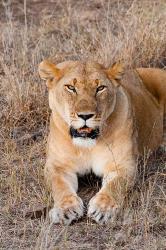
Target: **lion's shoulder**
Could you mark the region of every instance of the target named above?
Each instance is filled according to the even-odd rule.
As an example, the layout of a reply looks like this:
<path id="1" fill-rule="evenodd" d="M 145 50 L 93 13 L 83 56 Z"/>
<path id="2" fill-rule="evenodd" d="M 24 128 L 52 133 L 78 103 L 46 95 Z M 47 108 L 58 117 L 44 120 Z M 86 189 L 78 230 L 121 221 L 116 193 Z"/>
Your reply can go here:
<path id="1" fill-rule="evenodd" d="M 137 68 L 136 70 L 138 73 L 143 82 L 143 83 L 147 89 L 154 97 L 158 99 L 159 102 L 163 100 L 166 102 L 166 71 L 162 70 L 163 69 L 153 68 Z"/>

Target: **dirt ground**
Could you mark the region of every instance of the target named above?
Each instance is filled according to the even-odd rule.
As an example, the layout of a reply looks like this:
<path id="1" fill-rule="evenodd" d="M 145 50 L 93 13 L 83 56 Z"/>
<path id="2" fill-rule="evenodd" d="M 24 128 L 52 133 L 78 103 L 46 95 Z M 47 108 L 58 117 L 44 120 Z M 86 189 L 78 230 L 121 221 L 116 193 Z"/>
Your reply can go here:
<path id="1" fill-rule="evenodd" d="M 146 66 L 166 68 L 166 4 L 164 0 L 154 1 L 90 0 L 81 1 L 71 0 L 51 0 L 47 1 L 41 0 L 5 0 L 0 2 L 0 108 L 0 118 L 1 122 L 0 129 L 0 249 L 38 249 L 42 250 L 47 249 L 51 250 L 66 249 L 133 250 L 137 249 L 142 250 L 162 250 L 166 249 L 166 154 L 161 148 L 148 157 L 144 157 L 138 167 L 138 176 L 136 184 L 126 199 L 124 207 L 116 220 L 104 226 L 100 226 L 85 218 L 69 226 L 53 225 L 49 223 L 47 213 L 52 204 L 52 200 L 45 184 L 43 176 L 43 169 L 45 161 L 45 150 L 50 111 L 48 107 L 47 92 L 45 85 L 39 78 L 37 68 L 43 58 L 49 58 L 57 62 L 69 59 L 94 59 L 107 65 L 122 58 L 127 67 Z M 100 180 L 91 174 L 80 180 L 79 194 L 86 204 L 92 196 L 96 193 L 100 186 Z"/>

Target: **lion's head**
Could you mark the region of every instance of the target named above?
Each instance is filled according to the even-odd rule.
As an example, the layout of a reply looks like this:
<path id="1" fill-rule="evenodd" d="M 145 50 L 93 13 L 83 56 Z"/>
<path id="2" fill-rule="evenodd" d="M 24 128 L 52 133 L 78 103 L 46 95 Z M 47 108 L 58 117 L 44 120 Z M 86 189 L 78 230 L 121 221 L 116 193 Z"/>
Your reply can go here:
<path id="1" fill-rule="evenodd" d="M 39 73 L 42 79 L 46 80 L 49 91 L 49 104 L 52 112 L 58 112 L 60 115 L 68 125 L 68 130 L 75 144 L 86 147 L 95 145 L 96 140 L 101 134 L 108 117 L 110 116 L 114 109 L 116 101 L 116 93 L 119 82 L 123 73 L 123 66 L 119 63 L 114 64 L 111 68 L 106 69 L 100 64 L 93 62 L 68 61 L 56 65 L 45 60 L 39 64 Z"/>

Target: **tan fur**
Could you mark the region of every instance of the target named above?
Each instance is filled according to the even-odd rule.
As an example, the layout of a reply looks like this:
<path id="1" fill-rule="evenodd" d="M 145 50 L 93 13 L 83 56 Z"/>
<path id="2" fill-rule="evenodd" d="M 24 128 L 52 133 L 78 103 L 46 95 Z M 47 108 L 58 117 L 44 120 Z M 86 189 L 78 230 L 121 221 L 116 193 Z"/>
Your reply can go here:
<path id="1" fill-rule="evenodd" d="M 52 194 L 54 201 L 54 207 L 50 212 L 50 217 L 54 223 L 63 223 L 67 224 L 83 215 L 83 203 L 76 193 L 78 188 L 77 175 L 82 175 L 92 170 L 95 174 L 103 178 L 103 182 L 101 190 L 90 200 L 88 208 L 88 216 L 100 223 L 106 223 L 116 212 L 122 205 L 126 193 L 129 187 L 133 186 L 137 165 L 137 157 L 147 151 L 156 149 L 162 141 L 164 116 L 166 104 L 166 72 L 158 69 L 147 69 L 125 70 L 119 62 L 108 69 L 97 63 L 91 62 L 68 61 L 55 65 L 47 61 L 43 61 L 39 66 L 39 73 L 41 77 L 47 81 L 47 85 L 49 89 L 49 104 L 52 111 L 50 125 L 50 131 L 48 139 L 47 154 L 47 159 L 45 169 L 45 176 L 52 190 Z M 94 129 L 99 126 L 100 132 L 98 139 L 82 140 L 76 139 L 76 145 L 69 132 L 70 126 L 79 129 L 83 127 L 85 123 L 79 116 L 81 114 L 92 114 L 92 118 L 85 121 L 88 127 Z M 103 85 L 107 86 L 99 91 L 98 87 Z"/>

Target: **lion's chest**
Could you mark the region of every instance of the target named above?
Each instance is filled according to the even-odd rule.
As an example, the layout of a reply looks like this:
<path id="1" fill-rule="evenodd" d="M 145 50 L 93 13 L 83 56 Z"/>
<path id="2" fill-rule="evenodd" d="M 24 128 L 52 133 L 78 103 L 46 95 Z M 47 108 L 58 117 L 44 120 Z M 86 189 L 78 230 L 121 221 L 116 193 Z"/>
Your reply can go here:
<path id="1" fill-rule="evenodd" d="M 107 151 L 105 150 L 100 150 L 100 153 L 99 151 L 95 151 L 83 153 L 83 152 L 78 155 L 77 158 L 76 162 L 77 168 L 77 173 L 81 175 L 83 175 L 88 173 L 91 171 L 98 176 L 103 176 L 105 167 L 110 160 L 111 162 L 111 157 L 109 156 Z"/>
<path id="2" fill-rule="evenodd" d="M 76 172 L 80 175 L 83 175 L 89 173 L 91 170 L 91 155 L 87 152 L 82 151 L 84 152 L 79 152 L 79 153 L 75 159 L 76 159 L 75 164 L 76 168 Z"/>

